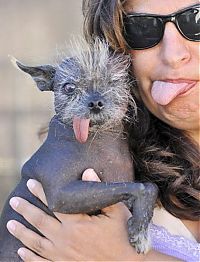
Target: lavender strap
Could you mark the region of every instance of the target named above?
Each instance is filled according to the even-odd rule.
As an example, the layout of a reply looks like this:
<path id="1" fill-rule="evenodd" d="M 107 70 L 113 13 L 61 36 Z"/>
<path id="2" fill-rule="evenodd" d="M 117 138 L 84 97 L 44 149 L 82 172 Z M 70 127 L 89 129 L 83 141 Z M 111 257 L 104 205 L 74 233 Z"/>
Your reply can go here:
<path id="1" fill-rule="evenodd" d="M 149 230 L 151 241 L 152 247 L 154 250 L 164 254 L 172 256 L 187 262 L 199 262 L 200 260 L 200 244 L 194 241 L 188 239 L 182 236 L 175 235 L 171 235 L 164 227 L 158 226 L 154 224 L 151 224 Z"/>

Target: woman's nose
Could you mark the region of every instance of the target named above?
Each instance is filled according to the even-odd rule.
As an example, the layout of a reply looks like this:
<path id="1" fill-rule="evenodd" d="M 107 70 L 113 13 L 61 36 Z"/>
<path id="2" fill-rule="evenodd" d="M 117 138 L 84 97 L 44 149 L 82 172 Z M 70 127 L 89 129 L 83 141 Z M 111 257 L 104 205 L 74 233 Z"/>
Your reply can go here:
<path id="1" fill-rule="evenodd" d="M 181 67 L 181 66 L 189 61 L 191 57 L 190 49 L 188 43 L 189 41 L 184 38 L 180 33 L 174 24 L 170 22 L 169 22 L 165 24 L 165 29 L 162 41 L 161 50 L 161 58 L 165 64 L 173 68 L 174 69 Z"/>

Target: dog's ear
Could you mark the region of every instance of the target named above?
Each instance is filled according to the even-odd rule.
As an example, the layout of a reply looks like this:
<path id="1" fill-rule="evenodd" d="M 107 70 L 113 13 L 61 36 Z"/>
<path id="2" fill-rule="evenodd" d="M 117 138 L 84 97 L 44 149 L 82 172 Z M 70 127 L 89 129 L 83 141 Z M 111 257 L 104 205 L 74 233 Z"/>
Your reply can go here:
<path id="1" fill-rule="evenodd" d="M 15 58 L 15 62 L 12 58 L 12 63 L 13 61 L 17 66 L 17 67 L 26 73 L 28 73 L 33 79 L 36 83 L 38 88 L 42 91 L 53 91 L 53 86 L 54 78 L 56 71 L 55 67 L 54 67 L 51 65 L 30 66 L 27 66 L 22 64 L 18 61 Z"/>

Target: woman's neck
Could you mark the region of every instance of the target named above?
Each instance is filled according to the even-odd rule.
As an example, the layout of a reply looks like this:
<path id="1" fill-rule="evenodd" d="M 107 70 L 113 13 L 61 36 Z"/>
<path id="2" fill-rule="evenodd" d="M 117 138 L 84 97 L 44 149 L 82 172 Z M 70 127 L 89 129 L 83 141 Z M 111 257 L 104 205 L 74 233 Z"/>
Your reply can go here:
<path id="1" fill-rule="evenodd" d="M 200 130 L 195 130 L 193 131 L 188 131 L 187 133 L 197 144 L 197 146 L 198 144 L 200 149 Z"/>

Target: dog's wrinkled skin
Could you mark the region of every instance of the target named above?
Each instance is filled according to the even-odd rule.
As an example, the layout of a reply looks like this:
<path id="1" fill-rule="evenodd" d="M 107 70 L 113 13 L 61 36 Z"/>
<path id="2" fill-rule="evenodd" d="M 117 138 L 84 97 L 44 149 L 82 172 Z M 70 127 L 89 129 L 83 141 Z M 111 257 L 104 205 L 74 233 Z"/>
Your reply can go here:
<path id="1" fill-rule="evenodd" d="M 6 229 L 7 222 L 12 219 L 18 220 L 31 229 L 38 232 L 9 206 L 9 199 L 14 196 L 23 197 L 49 214 L 53 216 L 53 211 L 65 213 L 85 213 L 92 214 L 107 206 L 123 200 L 133 214 L 128 223 L 128 227 L 130 243 L 135 247 L 138 252 L 146 252 L 149 246 L 148 237 L 148 225 L 151 218 L 157 194 L 157 189 L 155 185 L 148 183 L 134 183 L 134 172 L 133 161 L 129 152 L 127 138 L 123 129 L 123 121 L 128 122 L 126 114 L 128 104 L 134 108 L 134 102 L 130 99 L 128 70 L 129 62 L 125 56 L 110 52 L 107 44 L 97 39 L 91 46 L 81 51 L 78 47 L 76 57 L 66 59 L 58 66 L 45 66 L 29 67 L 16 62 L 19 68 L 32 76 L 41 91 L 53 91 L 55 96 L 55 108 L 56 114 L 50 122 L 48 136 L 45 142 L 23 167 L 21 180 L 9 197 L 2 214 L 0 222 L 0 261 L 21 261 L 17 254 L 18 248 L 22 246 L 21 242 L 14 238 Z M 48 208 L 31 194 L 27 188 L 26 183 L 29 178 L 34 178 L 42 183 L 48 202 Z M 81 176 L 84 170 L 89 167 L 94 168 L 103 183 L 81 181 Z"/>

